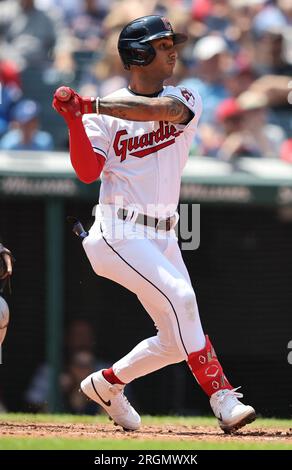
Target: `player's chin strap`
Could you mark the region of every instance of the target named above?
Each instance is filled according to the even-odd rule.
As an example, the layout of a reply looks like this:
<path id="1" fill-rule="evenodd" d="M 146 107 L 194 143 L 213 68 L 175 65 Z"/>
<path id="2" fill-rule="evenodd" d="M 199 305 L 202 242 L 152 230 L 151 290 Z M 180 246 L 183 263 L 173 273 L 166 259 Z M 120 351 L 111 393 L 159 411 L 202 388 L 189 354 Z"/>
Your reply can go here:
<path id="1" fill-rule="evenodd" d="M 72 216 L 67 216 L 67 218 L 66 218 L 69 223 L 72 224 L 72 230 L 74 234 L 82 240 L 87 237 L 89 233 L 85 230 L 82 224 L 76 217 Z"/>

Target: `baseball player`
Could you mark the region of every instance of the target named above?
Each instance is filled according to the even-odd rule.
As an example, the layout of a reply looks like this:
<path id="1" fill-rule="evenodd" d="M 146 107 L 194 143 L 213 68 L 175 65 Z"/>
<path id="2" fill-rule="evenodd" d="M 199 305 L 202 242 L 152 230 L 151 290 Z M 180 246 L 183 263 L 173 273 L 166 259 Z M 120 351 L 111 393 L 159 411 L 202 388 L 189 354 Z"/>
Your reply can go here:
<path id="1" fill-rule="evenodd" d="M 7 284 L 10 289 L 10 278 L 12 275 L 13 268 L 14 258 L 11 252 L 0 242 L 0 348 L 2 344 L 6 335 L 9 319 L 9 309 L 8 305 L 6 301 L 2 296 L 2 295 Z"/>
<path id="2" fill-rule="evenodd" d="M 14 258 L 11 252 L 0 242 L 0 293 L 2 293 L 4 289 L 6 283 L 12 275 L 13 266 Z"/>
<path id="3" fill-rule="evenodd" d="M 71 162 L 79 179 L 89 184 L 101 176 L 101 190 L 94 223 L 83 243 L 86 254 L 96 274 L 110 279 L 135 293 L 155 324 L 158 334 L 139 343 L 134 349 L 108 369 L 95 372 L 82 381 L 81 388 L 86 395 L 104 408 L 114 422 L 128 430 L 137 430 L 140 426 L 140 417 L 123 394 L 125 385 L 133 380 L 171 364 L 186 361 L 197 382 L 210 399 L 210 403 L 222 429 L 230 433 L 255 419 L 255 410 L 237 400 L 242 397 L 227 380 L 209 339 L 203 332 L 194 291 L 176 239 L 174 228 L 178 219 L 176 211 L 179 198 L 181 175 L 196 131 L 202 107 L 198 92 L 176 86 L 164 86 L 164 81 L 172 75 L 177 56 L 176 45 L 187 40 L 185 34 L 175 33 L 167 18 L 152 15 L 139 18 L 126 25 L 119 36 L 118 48 L 121 59 L 130 76 L 129 87 L 118 90 L 105 98 L 83 98 L 70 88 L 62 87 L 55 92 L 53 106 L 65 119 L 69 129 Z"/>

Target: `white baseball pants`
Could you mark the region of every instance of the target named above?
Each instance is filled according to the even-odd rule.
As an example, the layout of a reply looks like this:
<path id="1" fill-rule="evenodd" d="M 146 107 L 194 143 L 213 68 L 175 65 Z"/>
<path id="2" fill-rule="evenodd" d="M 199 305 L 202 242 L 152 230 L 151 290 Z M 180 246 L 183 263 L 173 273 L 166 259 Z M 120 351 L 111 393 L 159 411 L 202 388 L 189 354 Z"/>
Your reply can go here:
<path id="1" fill-rule="evenodd" d="M 156 231 L 151 228 L 118 219 L 116 215 L 104 217 L 100 209 L 96 215 L 95 221 L 83 243 L 85 251 L 95 273 L 114 281 L 135 293 L 155 324 L 157 331 L 157 335 L 144 340 L 125 356 L 113 365 L 113 370 L 116 376 L 124 383 L 128 383 L 135 379 L 171 364 L 186 360 L 190 353 L 201 350 L 205 345 L 205 339 L 200 320 L 195 294 L 177 242 L 174 230 L 168 232 Z"/>

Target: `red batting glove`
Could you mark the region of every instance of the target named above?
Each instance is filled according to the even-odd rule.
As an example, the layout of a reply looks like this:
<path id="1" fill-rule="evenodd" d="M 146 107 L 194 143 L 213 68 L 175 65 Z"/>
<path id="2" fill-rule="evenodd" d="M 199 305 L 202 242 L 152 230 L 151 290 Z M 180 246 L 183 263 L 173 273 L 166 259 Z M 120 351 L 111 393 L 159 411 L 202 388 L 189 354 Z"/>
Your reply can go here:
<path id="1" fill-rule="evenodd" d="M 58 99 L 56 92 L 55 92 L 52 104 L 53 108 L 64 118 L 68 125 L 72 122 L 77 119 L 81 119 L 82 115 L 94 112 L 93 107 L 95 106 L 91 106 L 95 103 L 95 98 L 87 97 L 82 97 L 74 90 L 68 87 L 67 87 L 72 96 L 68 101 L 62 101 Z"/>

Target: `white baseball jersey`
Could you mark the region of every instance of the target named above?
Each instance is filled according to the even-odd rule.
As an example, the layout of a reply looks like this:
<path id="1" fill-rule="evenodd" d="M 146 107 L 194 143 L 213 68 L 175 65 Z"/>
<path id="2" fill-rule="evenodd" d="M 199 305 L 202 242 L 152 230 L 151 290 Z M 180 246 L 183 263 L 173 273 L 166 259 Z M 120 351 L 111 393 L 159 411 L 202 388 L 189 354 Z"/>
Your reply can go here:
<path id="1" fill-rule="evenodd" d="M 113 370 L 119 379 L 126 384 L 137 378 L 171 364 L 186 360 L 191 352 L 203 350 L 205 343 L 205 338 L 200 319 L 195 294 L 173 230 L 165 232 L 137 224 L 132 220 L 124 221 L 104 214 L 103 208 L 98 208 L 94 222 L 83 242 L 83 247 L 95 273 L 119 284 L 136 294 L 155 324 L 158 334 L 142 341 L 125 356 L 113 364 Z M 171 96 L 183 102 L 195 115 L 187 125 L 177 125 L 167 122 L 134 122 L 106 116 L 88 115 L 83 118 L 87 134 L 95 151 L 104 156 L 106 160 L 101 180 L 100 205 L 112 204 L 116 216 L 117 196 L 123 197 L 123 207 L 137 208 L 145 214 L 163 218 L 170 215 L 170 210 L 176 211 L 179 197 L 181 174 L 188 157 L 189 149 L 193 139 L 201 112 L 201 100 L 198 94 L 184 88 L 168 86 L 161 91 L 160 96 Z M 110 96 L 130 96 L 131 92 L 124 87 Z"/>
<path id="2" fill-rule="evenodd" d="M 180 125 L 162 121 L 136 122 L 103 115 L 90 114 L 83 117 L 83 123 L 94 150 L 105 157 L 106 161 L 101 177 L 100 204 L 114 204 L 116 196 L 123 197 L 124 207 L 139 206 L 144 213 L 152 216 L 163 217 L 169 214 L 169 207 L 177 207 L 179 199 L 181 175 L 187 159 L 201 113 L 202 109 L 201 99 L 199 94 L 183 87 L 165 86 L 158 96 L 174 97 L 186 105 L 194 114 L 193 119 L 186 125 Z M 113 93 L 108 97 L 122 97 L 133 96 L 132 92 L 127 88 L 123 88 Z"/>

